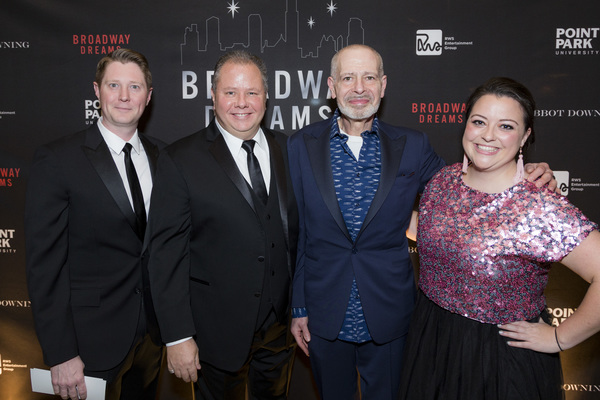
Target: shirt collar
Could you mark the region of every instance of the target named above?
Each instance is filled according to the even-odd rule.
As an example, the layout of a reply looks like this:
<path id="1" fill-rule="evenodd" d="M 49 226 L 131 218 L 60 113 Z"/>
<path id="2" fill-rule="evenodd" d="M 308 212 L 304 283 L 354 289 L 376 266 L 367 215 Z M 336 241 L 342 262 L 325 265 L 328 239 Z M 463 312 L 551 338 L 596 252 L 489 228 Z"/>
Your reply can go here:
<path id="1" fill-rule="evenodd" d="M 332 121 L 330 132 L 330 139 L 336 136 L 343 138 L 348 135 L 345 133 L 341 132 L 341 128 L 339 125 L 338 120 L 341 116 L 341 112 L 337 108 L 333 116 Z M 374 134 L 378 137 L 378 118 L 376 114 L 372 124 L 372 128 L 370 131 L 366 131 L 361 134 L 361 136 L 368 134 Z"/>
<path id="2" fill-rule="evenodd" d="M 215 122 L 219 130 L 223 136 L 227 144 L 230 149 L 236 149 L 237 151 L 241 150 L 242 146 L 243 140 L 233 135 L 227 131 L 221 126 L 215 117 Z M 266 137 L 261 127 L 260 126 L 257 132 L 254 137 L 250 139 L 256 141 L 256 146 L 258 146 L 267 153 L 268 146 L 266 141 Z"/>
<path id="3" fill-rule="evenodd" d="M 124 147 L 126 143 L 130 143 L 136 153 L 140 154 L 141 149 L 141 145 L 137 128 L 132 138 L 128 142 L 122 139 L 107 128 L 103 125 L 102 121 L 102 117 L 100 117 L 97 122 L 97 125 L 102 136 L 108 147 L 116 154 L 120 154 Z"/>

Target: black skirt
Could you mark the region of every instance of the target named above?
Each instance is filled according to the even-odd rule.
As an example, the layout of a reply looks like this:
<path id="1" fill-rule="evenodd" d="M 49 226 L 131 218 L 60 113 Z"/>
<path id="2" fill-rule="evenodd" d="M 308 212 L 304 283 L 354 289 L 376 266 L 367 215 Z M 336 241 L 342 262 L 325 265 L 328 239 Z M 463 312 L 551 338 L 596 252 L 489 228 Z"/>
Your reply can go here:
<path id="1" fill-rule="evenodd" d="M 562 388 L 562 371 L 558 353 L 550 354 L 511 347 L 506 344 L 507 339 L 501 336 L 497 325 L 481 323 L 447 311 L 435 304 L 419 291 L 416 307 L 411 323 L 405 350 L 399 399 L 404 400 L 517 400 L 545 400 L 564 399 Z"/>

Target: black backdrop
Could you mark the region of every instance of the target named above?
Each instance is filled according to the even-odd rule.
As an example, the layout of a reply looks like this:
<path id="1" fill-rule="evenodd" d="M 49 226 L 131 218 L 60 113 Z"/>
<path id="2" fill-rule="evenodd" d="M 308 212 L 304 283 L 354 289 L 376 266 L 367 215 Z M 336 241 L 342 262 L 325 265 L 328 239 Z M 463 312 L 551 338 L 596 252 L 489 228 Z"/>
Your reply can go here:
<path id="1" fill-rule="evenodd" d="M 531 89 L 538 103 L 537 141 L 526 157 L 530 161 L 547 161 L 556 172 L 564 194 L 594 221 L 600 221 L 600 169 L 597 162 L 600 142 L 600 72 L 600 3 L 592 0 L 469 1 L 309 0 L 142 0 L 90 2 L 61 0 L 3 0 L 0 6 L 0 399 L 41 399 L 45 396 L 30 393 L 29 368 L 44 367 L 33 328 L 25 280 L 23 207 L 28 168 L 34 149 L 39 145 L 92 124 L 99 115 L 92 86 L 96 62 L 116 47 L 130 47 L 147 55 L 154 77 L 154 95 L 141 127 L 145 132 L 169 142 L 192 133 L 211 119 L 208 83 L 216 59 L 229 49 L 245 48 L 263 57 L 269 68 L 269 106 L 264 125 L 290 134 L 299 128 L 327 117 L 334 106 L 328 95 L 326 83 L 331 56 L 340 48 L 353 42 L 374 46 L 382 55 L 389 84 L 380 114 L 387 122 L 427 131 L 435 150 L 450 163 L 461 160 L 462 105 L 471 90 L 491 76 L 503 75 L 518 79 Z M 585 343 L 562 354 L 567 400 L 599 398 L 600 390 L 600 339 L 597 335 Z M 556 324 L 575 310 L 588 285 L 561 265 L 555 264 L 547 291 L 549 308 Z M 295 365 L 291 398 L 308 399 L 315 397 L 307 365 L 302 357 Z M 167 377 L 162 380 L 161 399 L 185 398 L 185 386 Z"/>

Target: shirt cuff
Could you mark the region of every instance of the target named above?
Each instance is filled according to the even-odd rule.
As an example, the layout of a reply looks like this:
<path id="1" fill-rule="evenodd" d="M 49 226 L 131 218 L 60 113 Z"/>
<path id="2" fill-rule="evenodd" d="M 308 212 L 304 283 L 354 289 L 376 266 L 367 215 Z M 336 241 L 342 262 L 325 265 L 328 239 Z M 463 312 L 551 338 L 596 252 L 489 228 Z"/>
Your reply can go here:
<path id="1" fill-rule="evenodd" d="M 300 318 L 307 317 L 307 312 L 305 307 L 293 307 L 292 310 L 292 318 Z"/>
<path id="2" fill-rule="evenodd" d="M 178 344 L 182 343 L 192 338 L 193 337 L 187 337 L 173 342 L 165 343 L 166 347 L 169 347 Z"/>

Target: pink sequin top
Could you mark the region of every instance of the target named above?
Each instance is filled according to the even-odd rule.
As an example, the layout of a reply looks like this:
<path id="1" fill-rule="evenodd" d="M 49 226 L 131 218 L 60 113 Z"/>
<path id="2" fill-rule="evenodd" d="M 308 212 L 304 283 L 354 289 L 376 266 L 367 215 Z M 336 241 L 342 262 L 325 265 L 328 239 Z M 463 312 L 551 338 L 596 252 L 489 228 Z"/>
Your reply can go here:
<path id="1" fill-rule="evenodd" d="M 460 163 L 443 168 L 429 183 L 421 199 L 417 241 L 420 260 L 419 286 L 426 296 L 442 308 L 480 322 L 497 324 L 530 319 L 538 316 L 545 307 L 544 291 L 551 263 L 560 261 L 599 226 L 589 220 L 565 198 L 544 188 L 540 189 L 528 181 L 523 181 L 501 193 L 489 194 L 472 189 L 463 183 Z"/>

